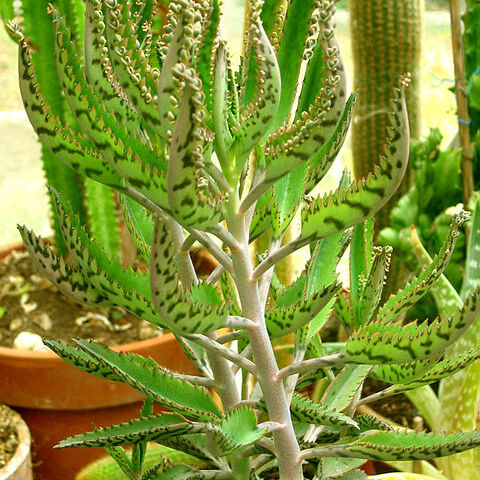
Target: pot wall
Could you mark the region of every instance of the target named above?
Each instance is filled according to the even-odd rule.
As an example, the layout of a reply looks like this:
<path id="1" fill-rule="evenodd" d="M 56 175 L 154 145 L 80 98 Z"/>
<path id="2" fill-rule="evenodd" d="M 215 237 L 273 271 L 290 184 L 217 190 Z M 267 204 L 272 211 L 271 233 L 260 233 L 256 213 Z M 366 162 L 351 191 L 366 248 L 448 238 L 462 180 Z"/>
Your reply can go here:
<path id="1" fill-rule="evenodd" d="M 18 446 L 14 455 L 6 465 L 2 468 L 0 468 L 0 480 L 32 480 L 31 453 L 30 455 L 31 440 L 30 433 L 26 424 L 18 414 L 14 414 L 17 418 L 15 422 L 16 426 L 18 441 Z"/>

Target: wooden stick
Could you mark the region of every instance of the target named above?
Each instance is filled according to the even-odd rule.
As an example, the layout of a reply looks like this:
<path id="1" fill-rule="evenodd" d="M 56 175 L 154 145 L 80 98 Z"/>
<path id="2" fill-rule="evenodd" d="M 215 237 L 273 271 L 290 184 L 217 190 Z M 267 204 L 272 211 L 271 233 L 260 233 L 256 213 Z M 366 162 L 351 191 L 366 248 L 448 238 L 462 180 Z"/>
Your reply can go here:
<path id="1" fill-rule="evenodd" d="M 472 159 L 473 157 L 471 149 L 469 124 L 470 120 L 468 112 L 468 104 L 466 92 L 466 82 L 463 43 L 461 27 L 460 4 L 460 0 L 450 0 L 450 7 L 452 43 L 454 65 L 457 109 L 457 113 L 459 125 L 459 141 L 463 152 L 462 159 L 462 171 L 463 203 L 465 208 L 467 208 L 469 200 L 473 192 L 473 180 Z"/>

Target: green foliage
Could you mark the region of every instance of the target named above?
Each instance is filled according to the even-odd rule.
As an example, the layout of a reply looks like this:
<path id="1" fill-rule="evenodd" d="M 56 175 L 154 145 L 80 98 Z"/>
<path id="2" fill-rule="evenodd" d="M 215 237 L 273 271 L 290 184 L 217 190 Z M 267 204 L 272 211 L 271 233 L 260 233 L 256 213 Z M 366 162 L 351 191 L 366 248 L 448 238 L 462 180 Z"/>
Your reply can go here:
<path id="1" fill-rule="evenodd" d="M 48 8 L 49 2 L 45 0 L 38 1 L 22 0 L 22 29 L 34 47 L 22 58 L 21 77 L 20 84 L 25 107 L 34 126 L 42 122 L 45 128 L 35 128 L 42 145 L 42 162 L 47 186 L 67 194 L 73 210 L 87 226 L 90 234 L 102 242 L 110 253 L 119 253 L 119 241 L 118 220 L 115 213 L 115 202 L 112 191 L 97 184 L 94 171 L 99 161 L 94 152 L 92 146 L 73 129 L 61 127 L 67 121 L 75 128 L 74 116 L 65 103 L 61 85 L 61 78 L 57 74 L 57 64 L 52 53 L 58 32 L 49 15 Z M 83 55 L 82 51 L 85 16 L 85 5 L 77 0 L 63 0 L 56 3 L 67 20 L 72 31 L 68 33 L 76 43 L 71 45 L 70 56 L 78 55 L 82 63 Z M 60 230 L 59 220 L 52 200 L 51 203 L 51 218 L 57 250 L 63 254 L 67 251 Z M 14 17 L 13 1 L 5 0 L 2 4 L 0 15 L 5 23 Z M 43 85 L 40 91 L 38 84 Z"/>
<path id="2" fill-rule="evenodd" d="M 394 193 L 406 169 L 409 143 L 405 102 L 406 77 L 399 78 L 390 102 L 384 154 L 377 158 L 378 167 L 366 178 L 352 184 L 345 173 L 336 192 L 312 199 L 308 196 L 335 160 L 348 129 L 356 97 L 347 98 L 345 75 L 333 27 L 334 1 L 252 1 L 247 16 L 244 53 L 239 72 L 234 72 L 220 30 L 218 1 L 171 0 L 163 33 L 155 30 L 154 1 L 88 0 L 85 5 L 85 34 L 84 41 L 69 9 L 61 2 L 50 9 L 56 36 L 51 54 L 69 115 L 57 115 L 37 74 L 30 41 L 16 24 L 8 26 L 18 41 L 22 92 L 31 122 L 46 147 L 63 162 L 102 185 L 88 184 L 87 196 L 103 196 L 96 215 L 111 216 L 117 204 L 104 195 L 111 187 L 117 191 L 127 226 L 149 268 L 147 273 L 123 265 L 118 257 L 118 244 L 111 239 L 112 224 L 85 221 L 76 212 L 68 194 L 50 190 L 62 237 L 69 251 L 68 262 L 22 226 L 20 230 L 39 269 L 66 295 L 90 305 L 113 304 L 174 334 L 198 370 L 197 376 L 168 371 L 150 359 L 114 351 L 92 342 L 77 340 L 74 347 L 50 340 L 45 343 L 66 361 L 87 373 L 129 385 L 146 397 L 139 419 L 66 438 L 58 447 L 104 447 L 128 479 L 233 478 L 240 480 L 275 477 L 301 480 L 305 471 L 319 471 L 319 479 L 363 477 L 356 458 L 405 459 L 430 458 L 470 449 L 478 444 L 478 431 L 447 435 L 398 432 L 371 418 L 355 418 L 365 380 L 370 375 L 390 380 L 393 388 L 406 389 L 414 382 L 424 384 L 469 365 L 479 354 L 475 348 L 458 358 L 449 355 L 480 312 L 476 287 L 463 305 L 429 324 L 400 323 L 406 307 L 423 296 L 446 268 L 464 214 L 457 216 L 438 256 L 387 304 L 380 304 L 391 249 L 373 246 L 373 215 Z M 282 259 L 307 245 L 311 256 L 302 274 L 290 285 L 279 287 L 275 270 Z M 349 336 L 328 355 L 320 335 L 334 303 Z M 200 242 L 220 264 L 205 282 L 199 280 L 189 255 Z M 283 369 L 277 365 L 272 340 L 296 331 L 292 360 Z M 351 239 L 351 302 L 340 288 L 335 270 Z M 163 451 L 155 464 L 147 464 L 149 440 L 192 456 L 195 462 Z M 318 402 L 302 397 L 298 390 L 320 378 L 327 386 Z M 259 236 L 266 246 L 266 253 L 252 262 L 248 245 Z M 284 232 L 295 216 L 302 220 L 299 237 L 285 241 Z M 153 401 L 172 412 L 153 416 Z"/>

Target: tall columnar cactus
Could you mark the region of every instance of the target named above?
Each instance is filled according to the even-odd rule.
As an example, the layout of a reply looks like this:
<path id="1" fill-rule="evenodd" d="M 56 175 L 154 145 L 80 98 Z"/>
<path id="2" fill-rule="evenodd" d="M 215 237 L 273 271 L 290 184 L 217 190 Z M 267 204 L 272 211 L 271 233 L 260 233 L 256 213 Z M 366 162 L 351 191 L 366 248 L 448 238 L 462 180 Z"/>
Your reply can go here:
<path id="1" fill-rule="evenodd" d="M 360 179 L 373 169 L 377 156 L 383 152 L 382 135 L 388 123 L 388 109 L 390 92 L 400 74 L 411 72 L 411 85 L 406 97 L 411 138 L 419 138 L 421 126 L 420 101 L 420 71 L 423 15 L 424 5 L 423 0 L 349 0 L 350 12 L 351 34 L 354 63 L 354 89 L 359 95 L 352 128 L 352 150 L 355 176 Z M 388 223 L 388 207 L 377 216 L 377 226 L 380 230 Z M 408 173 L 397 194 L 406 194 L 410 179 Z"/>
<path id="2" fill-rule="evenodd" d="M 469 113 L 471 122 L 470 126 L 471 140 L 480 143 L 480 139 L 475 138 L 480 129 L 480 24 L 479 20 L 480 16 L 480 0 L 467 0 L 465 13 L 463 17 L 464 25 L 465 26 L 463 40 L 465 56 L 465 71 L 467 83 L 467 89 L 469 104 Z M 477 146 L 477 156 L 480 155 L 478 152 L 479 148 Z"/>
<path id="3" fill-rule="evenodd" d="M 318 335 L 339 290 L 335 268 L 350 239 L 347 230 L 375 214 L 390 198 L 401 181 L 407 165 L 409 136 L 404 91 L 409 80 L 402 78 L 392 91 L 384 153 L 369 177 L 353 184 L 345 174 L 337 191 L 313 199 L 307 196 L 325 175 L 340 150 L 350 122 L 355 97 L 346 97 L 345 77 L 332 23 L 334 0 L 293 0 L 286 2 L 251 1 L 245 55 L 240 72 L 234 72 L 221 33 L 218 0 L 171 0 L 163 34 L 159 39 L 141 13 L 150 1 L 86 0 L 85 57 L 80 55 L 62 8 L 49 7 L 56 30 L 54 54 L 60 83 L 74 122 L 69 124 L 52 112 L 36 76 L 30 41 L 13 22 L 8 26 L 18 40 L 21 91 L 29 118 L 44 145 L 69 167 L 120 192 L 126 222 L 149 268 L 148 273 L 125 268 L 86 232 L 65 195 L 51 190 L 70 257 L 68 263 L 25 226 L 19 229 L 35 264 L 61 291 L 77 301 L 94 306 L 116 305 L 174 333 L 199 373 L 188 377 L 165 369 L 138 355 L 116 353 L 93 342 L 78 340 L 75 347 L 51 340 L 46 343 L 68 362 L 94 375 L 126 383 L 146 396 L 140 419 L 65 439 L 58 447 L 105 447 L 129 479 L 214 478 L 243 480 L 278 476 L 283 480 L 301 480 L 307 475 L 324 479 L 363 477 L 358 468 L 365 459 L 420 459 L 462 451 L 480 444 L 480 431 L 442 435 L 397 431 L 373 418 L 354 415 L 364 381 L 371 371 L 396 382 L 399 378 L 427 382 L 445 372 L 431 371 L 445 350 L 468 329 L 480 312 L 479 290 L 468 297 L 466 307 L 431 323 L 400 325 L 401 314 L 444 268 L 454 242 L 456 223 L 440 257 L 379 311 L 378 306 L 389 253 L 372 250 L 370 241 L 355 262 L 356 299 L 353 312 L 344 304 L 350 337 L 327 353 Z M 271 285 L 273 271 L 280 260 L 304 246 L 310 246 L 311 258 L 300 277 L 285 290 Z M 167 456 L 152 468 L 143 468 L 147 441 L 154 441 L 199 458 L 204 464 L 174 464 Z M 205 282 L 198 279 L 188 252 L 196 240 L 205 246 L 220 264 Z M 276 362 L 271 340 L 296 332 L 292 363 L 280 369 Z M 319 404 L 301 396 L 298 391 L 323 376 L 330 384 Z M 268 252 L 257 262 L 250 259 L 249 245 L 255 238 L 269 234 Z M 284 233 L 298 209 L 303 223 L 298 237 L 282 244 Z M 153 401 L 171 411 L 153 416 Z M 362 227 L 357 227 L 353 243 L 362 242 Z M 221 404 L 217 404 L 206 388 L 215 391 Z M 466 363 L 449 365 L 452 372 Z M 123 446 L 133 445 L 131 455 Z M 293 107 L 300 89 L 298 108 Z"/>

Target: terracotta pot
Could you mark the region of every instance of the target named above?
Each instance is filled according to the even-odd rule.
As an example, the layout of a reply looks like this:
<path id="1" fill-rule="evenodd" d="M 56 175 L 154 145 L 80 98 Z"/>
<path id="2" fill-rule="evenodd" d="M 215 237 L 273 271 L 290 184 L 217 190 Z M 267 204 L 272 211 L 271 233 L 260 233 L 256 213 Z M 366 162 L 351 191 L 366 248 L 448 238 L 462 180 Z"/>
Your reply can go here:
<path id="1" fill-rule="evenodd" d="M 0 480 L 32 480 L 31 455 L 30 456 L 31 440 L 29 429 L 18 413 L 12 411 L 17 435 L 18 445 L 14 455 L 6 465 L 0 469 Z"/>
<path id="2" fill-rule="evenodd" d="M 65 437 L 91 430 L 93 423 L 97 426 L 106 426 L 130 420 L 138 416 L 143 397 L 134 389 L 122 383 L 104 380 L 84 373 L 68 364 L 51 352 L 32 352 L 0 347 L 0 402 L 13 407 L 21 414 L 30 429 L 32 437 L 32 456 L 36 480 L 70 480 L 83 467 L 104 454 L 104 450 L 100 448 L 72 449 L 53 450 L 53 446 Z M 195 373 L 194 368 L 185 355 L 173 335 L 168 334 L 155 338 L 113 348 L 117 351 L 133 352 L 153 359 L 159 364 L 169 369 L 185 373 Z M 0 248 L 0 259 L 8 254 L 13 248 Z"/>

